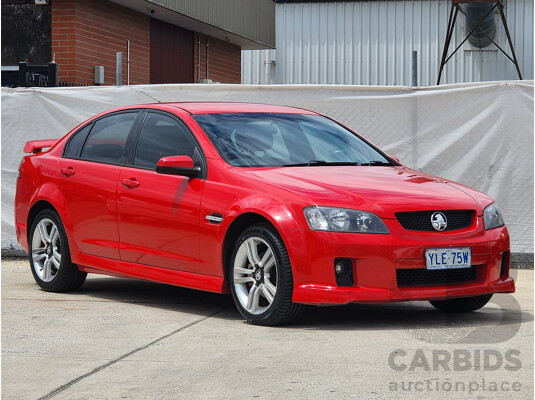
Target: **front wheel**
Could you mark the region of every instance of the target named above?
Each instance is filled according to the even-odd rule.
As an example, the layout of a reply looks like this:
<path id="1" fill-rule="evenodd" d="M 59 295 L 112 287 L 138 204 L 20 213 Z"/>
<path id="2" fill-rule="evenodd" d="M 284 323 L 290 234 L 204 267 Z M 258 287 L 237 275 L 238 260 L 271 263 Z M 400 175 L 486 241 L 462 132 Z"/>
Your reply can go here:
<path id="1" fill-rule="evenodd" d="M 33 276 L 38 285 L 46 291 L 57 292 L 71 291 L 80 288 L 84 282 L 87 274 L 78 270 L 77 266 L 71 262 L 67 236 L 61 220 L 56 212 L 46 208 L 37 215 L 31 227 L 29 241 L 29 259 Z"/>
<path id="2" fill-rule="evenodd" d="M 437 301 L 431 301 L 430 303 L 437 309 L 443 312 L 456 313 L 462 313 L 471 312 L 479 309 L 486 305 L 492 297 L 492 294 L 485 294 L 487 295 L 474 296 L 476 297 L 459 298 Z"/>
<path id="3" fill-rule="evenodd" d="M 238 309 L 245 319 L 254 324 L 270 326 L 287 323 L 297 318 L 303 310 L 304 306 L 292 302 L 293 286 L 293 280 L 291 266 L 287 250 L 278 232 L 270 224 L 255 224 L 245 230 L 236 242 L 229 266 L 230 287 L 234 301 Z"/>

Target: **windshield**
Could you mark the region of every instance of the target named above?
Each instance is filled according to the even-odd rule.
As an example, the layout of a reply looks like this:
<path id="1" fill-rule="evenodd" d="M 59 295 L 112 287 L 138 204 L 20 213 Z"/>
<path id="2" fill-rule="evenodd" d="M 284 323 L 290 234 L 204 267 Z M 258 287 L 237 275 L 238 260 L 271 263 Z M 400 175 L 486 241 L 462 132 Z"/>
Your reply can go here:
<path id="1" fill-rule="evenodd" d="M 263 167 L 315 165 L 393 165 L 384 155 L 356 135 L 326 117 L 313 115 L 262 113 L 224 113 L 220 114 L 202 114 L 192 116 L 206 133 L 224 160 L 233 166 L 246 167 Z"/>

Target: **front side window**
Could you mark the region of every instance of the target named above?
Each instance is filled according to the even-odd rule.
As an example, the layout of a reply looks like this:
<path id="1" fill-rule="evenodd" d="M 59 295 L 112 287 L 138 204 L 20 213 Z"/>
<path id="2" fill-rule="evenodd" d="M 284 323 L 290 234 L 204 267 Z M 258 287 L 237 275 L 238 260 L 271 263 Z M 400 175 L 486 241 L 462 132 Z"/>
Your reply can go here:
<path id="1" fill-rule="evenodd" d="M 219 114 L 201 114 L 192 116 L 206 133 L 224 160 L 233 166 L 252 167 L 267 167 L 334 164 L 365 165 L 392 165 L 390 161 L 379 151 L 358 136 L 326 117 L 314 115 L 261 113 L 223 113 Z"/>
<path id="2" fill-rule="evenodd" d="M 121 164 L 124 160 L 124 151 L 127 139 L 134 125 L 138 112 L 129 112 L 116 114 L 99 119 L 94 124 L 82 150 L 80 157 L 85 160 L 116 164 Z"/>
<path id="3" fill-rule="evenodd" d="M 149 113 L 142 128 L 136 148 L 134 159 L 134 166 L 150 169 L 155 169 L 158 162 L 162 157 L 184 155 L 190 156 L 195 161 L 198 157 L 195 142 L 187 129 L 183 124 L 172 118 L 158 113 Z"/>

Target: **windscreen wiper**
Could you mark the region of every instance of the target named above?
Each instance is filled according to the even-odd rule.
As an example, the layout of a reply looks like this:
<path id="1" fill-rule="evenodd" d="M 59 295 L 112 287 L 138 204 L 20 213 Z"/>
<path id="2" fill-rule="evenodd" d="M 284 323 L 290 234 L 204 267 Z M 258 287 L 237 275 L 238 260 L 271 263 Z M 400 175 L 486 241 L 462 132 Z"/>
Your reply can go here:
<path id="1" fill-rule="evenodd" d="M 374 160 L 375 161 L 371 161 L 364 163 L 363 163 L 359 165 L 366 166 L 389 166 L 393 165 L 389 162 L 386 162 Z"/>
<path id="2" fill-rule="evenodd" d="M 311 166 L 355 166 L 360 164 L 357 162 L 340 161 L 334 162 L 329 162 L 322 160 L 310 160 L 309 162 L 304 163 L 286 164 L 281 166 L 284 167 L 290 167 Z"/>

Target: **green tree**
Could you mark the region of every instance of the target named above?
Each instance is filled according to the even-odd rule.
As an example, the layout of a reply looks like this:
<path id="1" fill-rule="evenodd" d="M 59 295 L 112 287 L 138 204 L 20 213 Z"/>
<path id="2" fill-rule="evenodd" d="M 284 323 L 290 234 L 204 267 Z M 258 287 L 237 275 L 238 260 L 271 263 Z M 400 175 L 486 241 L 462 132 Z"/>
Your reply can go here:
<path id="1" fill-rule="evenodd" d="M 25 61 L 31 64 L 45 64 L 51 61 L 51 10 L 50 6 L 41 6 L 28 4 L 1 5 L 1 43 L 2 47 L 1 60 L 2 65 L 18 65 L 18 61 Z"/>

